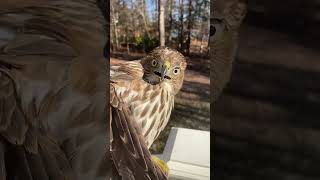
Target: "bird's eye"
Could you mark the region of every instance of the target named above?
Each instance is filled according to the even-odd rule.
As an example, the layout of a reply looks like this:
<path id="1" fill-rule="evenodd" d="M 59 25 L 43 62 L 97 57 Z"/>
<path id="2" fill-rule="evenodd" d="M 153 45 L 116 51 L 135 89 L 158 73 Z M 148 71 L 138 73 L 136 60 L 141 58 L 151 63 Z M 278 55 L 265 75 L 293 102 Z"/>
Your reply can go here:
<path id="1" fill-rule="evenodd" d="M 157 65 L 157 61 L 156 60 L 152 60 L 152 66 L 156 67 L 155 66 Z"/>
<path id="2" fill-rule="evenodd" d="M 217 31 L 215 26 L 211 25 L 210 28 L 210 36 L 214 36 L 216 32 Z"/>
<path id="3" fill-rule="evenodd" d="M 210 33 L 210 41 L 215 41 L 221 38 L 221 36 L 222 38 L 224 33 L 227 29 L 227 27 L 225 25 L 224 21 L 222 19 L 218 19 L 214 18 L 212 20 L 211 18 Z"/>
<path id="4" fill-rule="evenodd" d="M 180 69 L 179 68 L 175 68 L 174 70 L 173 68 L 173 74 L 177 75 L 178 73 L 179 75 Z"/>

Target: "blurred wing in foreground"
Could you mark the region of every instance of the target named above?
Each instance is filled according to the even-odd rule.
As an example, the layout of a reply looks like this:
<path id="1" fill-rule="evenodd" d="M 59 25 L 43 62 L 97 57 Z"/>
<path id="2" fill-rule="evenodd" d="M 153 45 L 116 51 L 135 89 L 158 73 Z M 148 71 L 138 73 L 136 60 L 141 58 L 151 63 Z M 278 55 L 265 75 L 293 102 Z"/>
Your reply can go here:
<path id="1" fill-rule="evenodd" d="M 0 2 L 0 116 L 0 180 L 48 180 L 67 180 L 71 179 L 82 180 L 93 180 L 106 179 L 108 166 L 108 149 L 109 145 L 106 106 L 106 88 L 107 74 L 105 62 L 102 56 L 105 42 L 104 19 L 96 0 L 54 0 L 50 1 L 44 0 L 12 0 Z"/>

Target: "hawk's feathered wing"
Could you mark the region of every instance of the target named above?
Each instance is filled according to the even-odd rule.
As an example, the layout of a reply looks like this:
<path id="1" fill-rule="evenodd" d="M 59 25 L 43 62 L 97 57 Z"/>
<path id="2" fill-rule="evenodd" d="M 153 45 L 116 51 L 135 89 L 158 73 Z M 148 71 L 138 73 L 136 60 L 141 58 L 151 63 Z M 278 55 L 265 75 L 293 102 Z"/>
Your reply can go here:
<path id="1" fill-rule="evenodd" d="M 105 35 L 103 29 L 103 18 L 95 0 L 54 0 L 50 1 L 44 0 L 12 0 L 0 2 L 0 120 L 0 180 L 53 180 L 78 179 L 89 180 L 106 179 L 107 167 L 106 163 L 109 144 L 106 108 L 106 88 L 107 74 L 105 61 L 102 57 Z"/>
<path id="2" fill-rule="evenodd" d="M 129 62 L 124 65 L 116 66 L 111 66 L 110 101 L 111 134 L 111 153 L 118 172 L 123 179 L 133 180 L 137 179 L 146 180 L 152 179 L 153 180 L 158 180 L 167 179 L 167 175 L 156 165 L 152 161 L 150 152 L 143 136 L 141 127 L 137 122 L 129 105 L 124 102 L 116 91 L 121 91 L 120 87 L 117 87 L 117 83 L 128 83 L 138 79 L 142 81 L 142 68 L 138 60 L 133 62 Z M 124 89 L 123 93 L 126 93 Z"/>

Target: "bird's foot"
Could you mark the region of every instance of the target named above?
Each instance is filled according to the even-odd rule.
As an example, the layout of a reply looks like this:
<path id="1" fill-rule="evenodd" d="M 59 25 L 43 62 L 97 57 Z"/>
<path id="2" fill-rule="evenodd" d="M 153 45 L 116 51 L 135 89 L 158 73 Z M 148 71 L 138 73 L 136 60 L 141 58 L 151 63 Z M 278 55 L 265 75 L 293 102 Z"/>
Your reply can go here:
<path id="1" fill-rule="evenodd" d="M 169 168 L 167 164 L 165 163 L 167 162 L 165 162 L 158 157 L 153 155 L 152 156 L 152 160 L 159 168 L 163 173 L 164 171 L 164 174 L 168 177 L 170 169 Z"/>

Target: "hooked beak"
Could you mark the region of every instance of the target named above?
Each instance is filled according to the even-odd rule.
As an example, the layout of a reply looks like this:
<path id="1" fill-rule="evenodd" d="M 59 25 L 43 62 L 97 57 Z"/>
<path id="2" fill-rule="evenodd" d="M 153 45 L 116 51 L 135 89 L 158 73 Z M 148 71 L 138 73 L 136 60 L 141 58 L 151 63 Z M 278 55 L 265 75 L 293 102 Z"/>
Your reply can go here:
<path id="1" fill-rule="evenodd" d="M 160 73 L 161 73 L 161 80 L 162 82 L 167 75 L 168 69 L 166 65 L 162 65 Z"/>
<path id="2" fill-rule="evenodd" d="M 167 61 L 162 65 L 161 66 L 158 70 L 159 71 L 154 71 L 154 73 L 160 77 L 160 81 L 163 81 L 165 79 L 172 79 L 167 75 L 169 74 L 167 74 L 169 70 L 171 65 L 170 66 L 170 62 Z"/>

